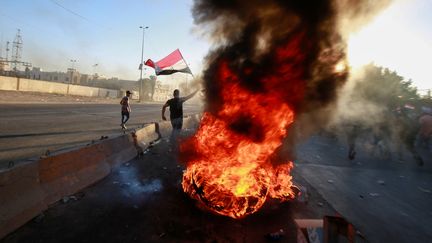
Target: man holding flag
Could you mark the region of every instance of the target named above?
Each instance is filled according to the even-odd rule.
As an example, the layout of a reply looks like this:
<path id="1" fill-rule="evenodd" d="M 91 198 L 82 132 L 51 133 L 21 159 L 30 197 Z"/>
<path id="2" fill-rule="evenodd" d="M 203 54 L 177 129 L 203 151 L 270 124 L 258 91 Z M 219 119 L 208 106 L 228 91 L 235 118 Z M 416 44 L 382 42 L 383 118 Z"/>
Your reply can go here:
<path id="1" fill-rule="evenodd" d="M 167 56 L 156 62 L 155 62 L 150 59 L 147 60 L 144 64 L 151 67 L 155 69 L 155 73 L 157 76 L 162 75 L 170 75 L 177 72 L 189 74 L 193 75 L 190 69 L 182 55 L 179 49 L 177 49 L 171 53 Z M 184 97 L 180 97 L 180 92 L 177 88 L 173 93 L 174 98 L 168 100 L 164 105 L 162 109 L 162 119 L 166 121 L 165 111 L 168 106 L 170 109 L 170 118 L 173 130 L 172 129 L 171 140 L 172 144 L 175 145 L 175 141 L 178 134 L 181 130 L 183 122 L 183 103 L 193 97 L 198 91 L 198 90 L 189 95 Z"/>
<path id="2" fill-rule="evenodd" d="M 184 97 L 180 97 L 180 91 L 176 88 L 173 93 L 174 98 L 168 100 L 164 105 L 162 109 L 162 119 L 166 121 L 165 112 L 166 108 L 170 106 L 170 118 L 172 126 L 171 140 L 173 144 L 174 143 L 178 134 L 181 131 L 183 122 L 183 103 L 193 97 L 198 91 L 198 90 L 195 91 L 189 95 Z"/>

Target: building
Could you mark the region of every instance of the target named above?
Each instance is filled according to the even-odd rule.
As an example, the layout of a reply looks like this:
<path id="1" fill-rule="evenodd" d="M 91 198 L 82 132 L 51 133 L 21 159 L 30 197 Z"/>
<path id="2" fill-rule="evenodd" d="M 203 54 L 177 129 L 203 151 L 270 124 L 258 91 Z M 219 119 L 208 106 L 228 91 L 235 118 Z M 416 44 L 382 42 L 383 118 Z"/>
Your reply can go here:
<path id="1" fill-rule="evenodd" d="M 157 80 L 155 89 L 154 91 L 153 100 L 156 101 L 164 102 L 170 98 L 172 98 L 172 90 L 170 86 L 171 85 L 165 84 L 167 85 L 162 85 L 162 84 L 159 80 L 158 82 Z"/>
<path id="2" fill-rule="evenodd" d="M 42 69 L 37 67 L 33 67 L 32 70 L 29 71 L 27 75 L 30 79 L 56 82 L 70 84 L 75 84 L 79 85 L 81 82 L 81 74 L 77 71 L 74 69 L 69 68 L 66 73 L 64 72 L 57 72 L 59 71 L 49 72 L 43 71 Z"/>

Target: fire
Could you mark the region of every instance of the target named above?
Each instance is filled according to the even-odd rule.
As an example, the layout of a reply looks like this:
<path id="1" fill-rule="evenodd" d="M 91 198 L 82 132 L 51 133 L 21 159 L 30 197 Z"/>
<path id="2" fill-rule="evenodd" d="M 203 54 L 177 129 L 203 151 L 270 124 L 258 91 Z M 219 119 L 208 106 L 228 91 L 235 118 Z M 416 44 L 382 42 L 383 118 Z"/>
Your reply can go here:
<path id="1" fill-rule="evenodd" d="M 354 18 L 372 10 L 375 4 L 364 1 L 346 1 L 320 0 L 311 5 L 301 1 L 247 1 L 243 0 L 223 1 L 195 0 L 193 11 L 195 21 L 208 30 L 215 41 L 216 48 L 209 53 L 203 78 L 206 88 L 207 107 L 196 134 L 180 144 L 180 160 L 186 164 L 182 185 L 185 192 L 198 202 L 198 205 L 216 213 L 234 218 L 242 218 L 259 210 L 268 198 L 275 198 L 283 201 L 295 198 L 298 191 L 292 184 L 291 170 L 294 164 L 290 161 L 284 161 L 282 142 L 292 125 L 296 114 L 302 116 L 302 123 L 297 123 L 296 128 L 318 127 L 327 121 L 331 115 L 328 111 L 337 98 L 340 88 L 345 84 L 349 69 L 346 60 L 346 46 L 345 39 L 340 32 L 341 21 Z M 316 116 L 320 118 L 319 122 L 315 121 Z"/>
<path id="2" fill-rule="evenodd" d="M 295 195 L 292 186 L 290 171 L 293 165 L 291 161 L 276 166 L 271 163 L 270 158 L 282 144 L 282 139 L 286 136 L 288 126 L 294 121 L 294 111 L 286 104 L 281 102 L 281 97 L 277 95 L 254 93 L 240 86 L 237 76 L 231 72 L 226 63 L 222 63 L 220 67 L 220 77 L 218 77 L 224 88 L 222 94 L 223 104 L 219 112 L 215 115 L 208 112 L 204 113 L 199 129 L 193 137 L 181 145 L 181 151 L 194 149 L 194 155 L 187 162 L 187 169 L 184 174 L 182 186 L 185 192 L 198 201 L 205 207 L 219 214 L 235 218 L 241 218 L 257 211 L 264 203 L 268 197 L 277 198 L 283 200 L 293 199 Z"/>

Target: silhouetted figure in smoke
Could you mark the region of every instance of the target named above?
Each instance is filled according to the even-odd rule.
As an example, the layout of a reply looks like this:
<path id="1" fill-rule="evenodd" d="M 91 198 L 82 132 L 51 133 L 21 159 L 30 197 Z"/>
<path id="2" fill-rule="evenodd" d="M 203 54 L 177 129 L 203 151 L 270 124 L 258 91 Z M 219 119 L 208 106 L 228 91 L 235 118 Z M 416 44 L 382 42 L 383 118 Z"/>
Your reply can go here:
<path id="1" fill-rule="evenodd" d="M 372 141 L 371 145 L 373 146 L 373 152 L 372 150 L 373 155 L 378 156 L 379 156 L 384 159 L 390 159 L 391 155 L 391 150 L 390 152 L 391 144 L 390 146 L 391 142 L 390 140 L 392 136 L 392 133 L 390 124 L 388 124 L 388 119 L 386 119 L 370 127 L 370 129 L 369 129 L 372 134 Z"/>
<path id="2" fill-rule="evenodd" d="M 350 160 L 354 160 L 356 155 L 356 152 L 355 147 L 356 141 L 360 134 L 360 126 L 357 124 L 350 124 L 352 125 L 348 125 L 346 129 L 346 133 L 348 146 L 348 157 Z"/>
<path id="3" fill-rule="evenodd" d="M 431 142 L 432 134 L 432 114 L 424 113 L 420 116 L 419 120 L 420 128 L 418 136 L 418 145 L 423 148 L 427 149 L 430 152 L 432 152 L 431 146 L 432 146 Z"/>
<path id="4" fill-rule="evenodd" d="M 416 162 L 419 166 L 423 166 L 424 162 L 420 155 L 418 153 L 415 146 L 416 139 L 419 129 L 419 125 L 416 120 L 411 117 L 410 116 L 405 108 L 401 108 L 396 111 L 397 133 L 399 141 L 398 151 L 399 159 L 403 161 L 403 147 L 405 147 L 412 155 Z"/>
<path id="5" fill-rule="evenodd" d="M 162 118 L 164 121 L 166 120 L 165 113 L 166 108 L 169 107 L 170 109 L 170 119 L 173 130 L 172 131 L 170 140 L 174 143 L 178 135 L 182 128 L 183 122 L 183 103 L 193 97 L 198 91 L 198 90 L 195 91 L 189 95 L 185 97 L 180 97 L 180 91 L 176 88 L 173 93 L 174 98 L 168 100 L 164 105 L 162 109 Z"/>

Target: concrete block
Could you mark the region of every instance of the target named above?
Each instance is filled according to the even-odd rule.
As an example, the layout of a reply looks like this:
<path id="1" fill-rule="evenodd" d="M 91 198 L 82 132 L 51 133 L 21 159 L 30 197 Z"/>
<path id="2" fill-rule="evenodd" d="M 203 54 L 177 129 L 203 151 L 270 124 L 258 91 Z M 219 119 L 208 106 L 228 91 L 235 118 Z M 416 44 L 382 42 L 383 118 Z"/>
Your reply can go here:
<path id="1" fill-rule="evenodd" d="M 49 157 L 43 158 L 38 161 L 21 165 L 8 170 L 0 171 L 0 238 L 5 236 L 31 219 L 47 208 L 47 206 L 56 202 L 65 196 L 72 195 L 107 176 L 111 171 L 112 167 L 128 161 L 132 159 L 138 154 L 131 133 L 117 137 L 101 141 L 93 145 L 55 154 Z"/>
<path id="2" fill-rule="evenodd" d="M 133 136 L 131 134 L 127 134 L 111 139 L 105 140 L 101 143 L 103 151 L 105 155 L 106 161 L 111 167 L 113 167 L 126 162 L 136 157 L 138 153 L 135 145 Z"/>
<path id="3" fill-rule="evenodd" d="M 134 133 L 136 141 L 135 140 L 136 145 L 143 149 L 147 148 L 149 146 L 150 142 L 157 140 L 159 137 L 158 133 L 156 131 L 156 122 L 155 124 L 151 124 L 146 126 L 143 128 L 138 130 Z"/>
<path id="4" fill-rule="evenodd" d="M 118 96 L 118 91 L 116 90 L 107 89 L 99 88 L 99 91 L 98 96 L 100 97 L 104 97 L 117 98 Z"/>
<path id="5" fill-rule="evenodd" d="M 12 77 L 0 76 L 0 90 L 7 90 L 16 91 L 17 89 L 17 79 L 16 77 Z"/>
<path id="6" fill-rule="evenodd" d="M 170 136 L 172 131 L 172 126 L 170 121 L 161 121 L 163 122 L 159 122 L 156 128 L 157 133 L 158 133 L 161 138 L 165 138 Z"/>
<path id="7" fill-rule="evenodd" d="M 96 144 L 70 151 L 51 156 L 40 160 L 40 179 L 42 187 L 46 194 L 46 204 L 51 204 L 61 199 L 62 197 L 73 194 L 94 183 L 102 179 L 110 173 L 112 167 L 128 161 L 136 157 L 137 153 L 132 135 L 129 134 L 101 141 Z"/>
<path id="8" fill-rule="evenodd" d="M 44 193 L 39 183 L 39 163 L 28 163 L 26 164 L 22 164 L 12 169 L 6 170 L 0 172 L 0 239 L 38 215 L 39 213 L 47 208 L 47 205 L 44 200 Z"/>
<path id="9" fill-rule="evenodd" d="M 72 95 L 82 96 L 93 97 L 97 97 L 99 94 L 99 88 L 90 87 L 75 85 L 69 85 L 69 94 Z"/>
<path id="10" fill-rule="evenodd" d="M 92 145 L 52 155 L 35 162 L 25 164 L 0 172 L 0 239 L 36 216 L 50 205 L 64 197 L 75 193 L 107 176 L 113 167 L 133 159 L 137 154 L 137 147 L 146 148 L 150 142 L 170 135 L 172 130 L 170 121 L 166 121 L 146 126 L 132 134 L 128 134 L 101 141 Z M 185 128 L 196 126 L 199 120 L 197 115 L 184 119 Z"/>
<path id="11" fill-rule="evenodd" d="M 27 79 L 22 79 L 22 77 L 19 81 L 19 91 L 24 91 L 41 92 L 48 93 L 63 94 L 67 94 L 67 84 L 53 82 L 43 81 L 39 81 Z"/>
<path id="12" fill-rule="evenodd" d="M 76 85 L 72 85 L 61 83 L 45 81 L 25 79 L 21 78 L 0 76 L 0 90 L 13 90 L 37 92 L 50 93 L 60 94 L 67 95 L 67 94 L 74 95 L 92 97 L 104 97 L 117 98 L 119 94 L 118 90 L 107 89 L 91 87 Z"/>
<path id="13" fill-rule="evenodd" d="M 54 203 L 65 196 L 73 194 L 107 176 L 111 172 L 111 167 L 105 160 L 106 156 L 103 150 L 103 145 L 99 144 L 95 144 L 90 146 L 44 158 L 39 161 L 39 174 L 41 185 L 45 193 L 45 203 L 49 205 Z"/>

